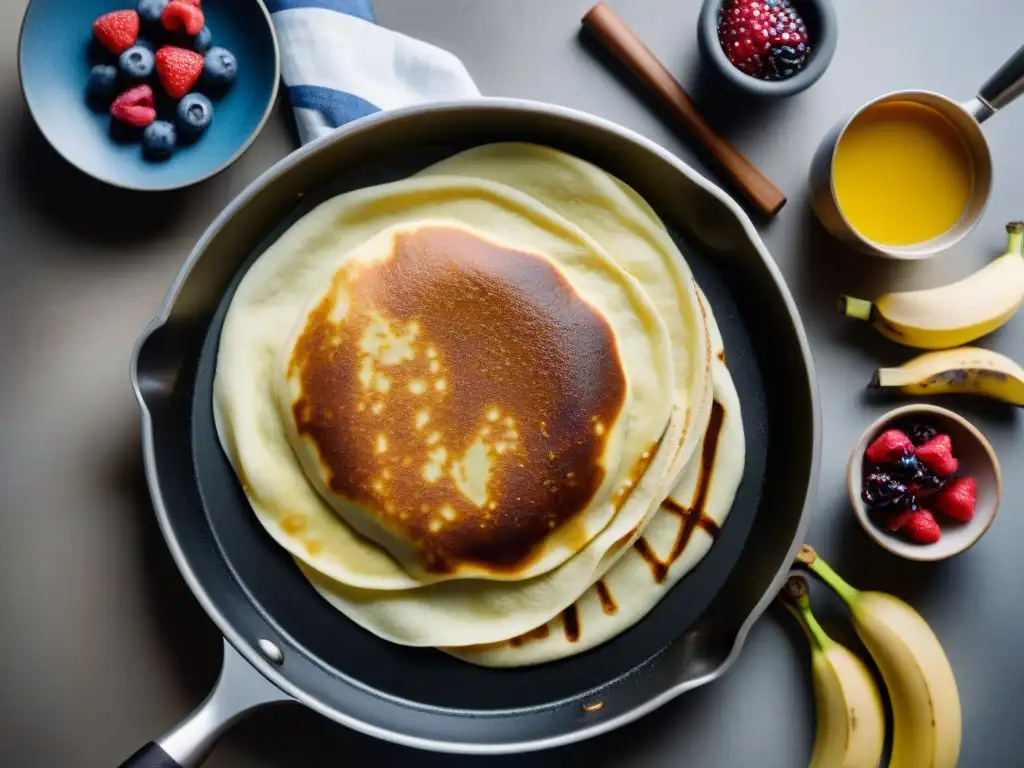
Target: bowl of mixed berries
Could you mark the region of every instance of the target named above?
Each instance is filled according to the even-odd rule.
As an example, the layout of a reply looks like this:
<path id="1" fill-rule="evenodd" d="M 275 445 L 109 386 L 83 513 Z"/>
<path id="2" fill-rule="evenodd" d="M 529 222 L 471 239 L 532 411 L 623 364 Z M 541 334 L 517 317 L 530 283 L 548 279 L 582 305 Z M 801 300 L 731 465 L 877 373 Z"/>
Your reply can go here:
<path id="1" fill-rule="evenodd" d="M 864 530 L 887 550 L 911 560 L 930 561 L 946 559 L 973 546 L 989 528 L 998 512 L 1001 490 L 1001 474 L 998 459 L 986 438 L 971 424 L 952 411 L 932 405 L 912 405 L 892 410 L 869 427 L 853 450 L 848 467 L 847 480 L 851 503 Z"/>
<path id="2" fill-rule="evenodd" d="M 262 3 L 225 0 L 31 0 L 23 23 L 19 54 L 22 87 L 31 112 L 44 136 L 62 156 L 90 175 L 116 185 L 137 190 L 167 190 L 193 184 L 225 168 L 249 146 L 267 120 L 276 97 L 280 70 L 278 46 L 269 14 Z"/>
<path id="3" fill-rule="evenodd" d="M 836 17 L 829 0 L 705 0 L 699 20 L 698 43 L 705 60 L 729 83 L 748 94 L 765 97 L 780 97 L 792 95 L 806 89 L 823 75 L 833 56 L 838 38 Z"/>

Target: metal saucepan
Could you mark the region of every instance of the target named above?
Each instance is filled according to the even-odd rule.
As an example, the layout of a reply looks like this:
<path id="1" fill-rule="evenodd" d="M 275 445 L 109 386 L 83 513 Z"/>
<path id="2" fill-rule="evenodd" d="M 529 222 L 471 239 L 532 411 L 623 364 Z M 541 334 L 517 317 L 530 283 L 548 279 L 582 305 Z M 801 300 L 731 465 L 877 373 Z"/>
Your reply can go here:
<path id="1" fill-rule="evenodd" d="M 821 142 L 812 162 L 810 177 L 812 206 L 821 222 L 833 235 L 860 250 L 889 258 L 906 259 L 927 258 L 955 244 L 964 238 L 980 220 L 987 206 L 992 184 L 993 167 L 989 145 L 980 124 L 1024 91 L 1024 47 L 1022 47 L 981 87 L 975 97 L 961 105 L 940 93 L 912 90 L 893 92 L 879 97 L 865 104 L 837 124 Z M 954 226 L 942 235 L 923 242 L 905 246 L 887 246 L 866 238 L 852 227 L 840 208 L 833 181 L 833 166 L 837 147 L 850 124 L 866 110 L 882 103 L 907 101 L 921 104 L 940 112 L 956 127 L 963 139 L 973 163 L 973 188 L 965 210 Z"/>
<path id="2" fill-rule="evenodd" d="M 129 759 L 125 766 L 149 768 L 199 765 L 221 732 L 249 709 L 273 702 L 297 701 L 348 727 L 400 744 L 441 751 L 486 754 L 532 751 L 578 741 L 629 723 L 676 696 L 719 677 L 736 657 L 750 628 L 778 590 L 799 545 L 815 495 L 820 429 L 818 402 L 807 342 L 789 292 L 750 221 L 733 200 L 662 148 L 614 124 L 565 108 L 513 100 L 485 99 L 418 107 L 368 117 L 298 150 L 250 185 L 211 225 L 174 281 L 163 308 L 136 347 L 131 375 L 142 410 L 147 477 L 162 530 L 182 575 L 226 640 L 223 672 L 210 697 L 188 719 Z M 485 669 L 466 664 L 435 650 L 398 647 L 360 629 L 322 601 L 256 520 L 216 439 L 210 393 L 220 327 L 235 286 L 251 262 L 288 226 L 320 200 L 346 190 L 402 177 L 468 146 L 504 140 L 530 141 L 556 147 L 599 164 L 637 189 L 668 222 L 716 311 L 742 402 L 748 454 L 745 474 L 731 514 L 706 558 L 638 625 L 597 649 L 563 661 L 517 670 Z"/>

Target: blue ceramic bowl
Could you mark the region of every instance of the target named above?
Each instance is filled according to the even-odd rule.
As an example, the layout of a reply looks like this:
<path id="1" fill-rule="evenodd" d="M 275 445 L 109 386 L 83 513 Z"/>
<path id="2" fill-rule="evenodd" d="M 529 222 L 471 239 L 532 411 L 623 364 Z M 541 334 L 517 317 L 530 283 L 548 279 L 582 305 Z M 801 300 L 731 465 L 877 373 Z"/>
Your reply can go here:
<path id="1" fill-rule="evenodd" d="M 139 139 L 115 124 L 107 111 L 91 107 L 86 98 L 86 86 L 94 63 L 116 63 L 116 58 L 92 42 L 92 21 L 113 10 L 134 9 L 137 0 L 32 0 L 23 21 L 19 51 L 19 66 L 22 89 L 30 111 L 44 136 L 59 154 L 82 171 L 112 185 L 140 191 L 170 190 L 194 184 L 218 173 L 237 159 L 252 143 L 264 125 L 275 102 L 280 74 L 279 50 L 269 14 L 260 0 L 206 0 L 203 5 L 207 25 L 213 33 L 213 44 L 229 49 L 238 57 L 238 79 L 227 93 L 214 99 L 215 117 L 207 132 L 193 144 L 180 144 L 169 159 L 157 162 L 144 159 Z M 158 83 L 154 86 L 161 118 L 173 120 L 173 103 L 160 104 Z M 142 36 L 151 42 L 156 35 L 147 36 L 144 24 Z"/>

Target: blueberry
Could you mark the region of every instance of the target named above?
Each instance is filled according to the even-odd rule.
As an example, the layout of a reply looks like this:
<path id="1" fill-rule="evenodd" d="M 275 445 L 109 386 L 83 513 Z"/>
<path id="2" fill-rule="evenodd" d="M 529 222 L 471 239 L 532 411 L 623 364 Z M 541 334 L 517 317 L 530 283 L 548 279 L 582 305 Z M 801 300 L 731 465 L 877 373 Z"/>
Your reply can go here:
<path id="1" fill-rule="evenodd" d="M 155 53 L 157 46 L 153 43 L 145 38 L 139 37 L 137 40 L 135 45 L 145 48 L 150 51 Z"/>
<path id="2" fill-rule="evenodd" d="M 921 423 L 913 423 L 907 433 L 915 445 L 920 445 L 934 439 L 938 434 L 938 430 L 934 427 L 930 425 Z"/>
<path id="3" fill-rule="evenodd" d="M 89 97 L 100 102 L 109 101 L 116 95 L 118 88 L 118 69 L 111 65 L 96 65 L 91 69 L 87 87 L 87 93 Z"/>
<path id="4" fill-rule="evenodd" d="M 203 77 L 207 83 L 217 89 L 223 90 L 227 88 L 234 82 L 237 72 L 237 60 L 231 52 L 221 47 L 213 47 L 205 54 Z"/>
<path id="5" fill-rule="evenodd" d="M 159 24 L 164 10 L 167 5 L 169 0 L 140 0 L 137 7 L 137 12 L 143 22 L 148 22 L 154 24 Z"/>
<path id="6" fill-rule="evenodd" d="M 909 476 L 913 478 L 920 468 L 919 460 L 913 455 L 908 454 L 900 457 L 896 460 L 894 471 L 902 476 Z"/>
<path id="7" fill-rule="evenodd" d="M 879 471 L 880 467 L 866 476 L 862 490 L 862 499 L 869 505 L 873 507 L 884 507 L 894 505 L 904 505 L 914 500 L 908 494 L 907 485 L 894 478 L 890 474 Z"/>
<path id="8" fill-rule="evenodd" d="M 773 79 L 783 80 L 793 76 L 803 68 L 807 57 L 805 51 L 799 51 L 791 45 L 772 46 L 770 54 L 771 69 L 774 75 Z"/>
<path id="9" fill-rule="evenodd" d="M 212 121 L 214 114 L 214 107 L 210 100 L 201 94 L 191 93 L 182 98 L 177 107 L 177 122 L 183 137 L 196 138 L 204 132 Z"/>
<path id="10" fill-rule="evenodd" d="M 211 49 L 212 41 L 212 33 L 208 26 L 204 26 L 196 36 L 192 40 L 192 48 L 197 52 L 204 54 Z"/>
<path id="11" fill-rule="evenodd" d="M 135 45 L 122 53 L 119 60 L 120 70 L 128 79 L 143 80 L 152 75 L 155 65 L 155 57 L 153 52 L 144 46 Z"/>
<path id="12" fill-rule="evenodd" d="M 143 152 L 149 159 L 161 160 L 170 157 L 177 143 L 177 133 L 174 125 L 168 121 L 157 120 L 145 128 L 142 137 Z"/>

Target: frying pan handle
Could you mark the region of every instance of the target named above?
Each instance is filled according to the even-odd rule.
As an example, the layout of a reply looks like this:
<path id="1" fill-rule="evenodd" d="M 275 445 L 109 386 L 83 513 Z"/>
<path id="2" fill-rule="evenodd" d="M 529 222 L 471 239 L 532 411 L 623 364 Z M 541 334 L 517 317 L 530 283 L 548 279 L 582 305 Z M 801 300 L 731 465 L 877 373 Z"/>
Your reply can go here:
<path id="1" fill-rule="evenodd" d="M 252 667 L 226 640 L 222 668 L 213 690 L 202 704 L 183 721 L 156 741 L 147 744 L 121 764 L 121 768 L 196 768 L 202 764 L 223 732 L 251 710 L 267 704 L 289 702 L 294 700 L 271 683 Z"/>

